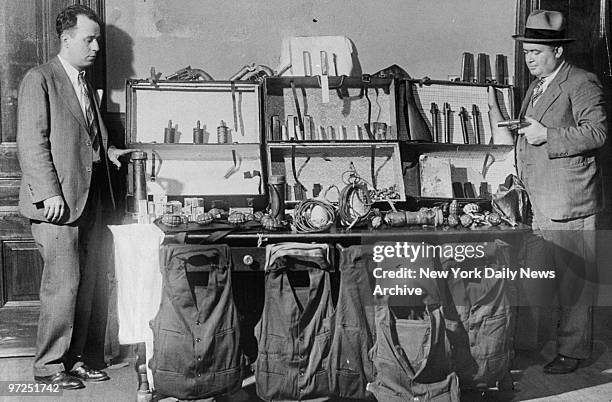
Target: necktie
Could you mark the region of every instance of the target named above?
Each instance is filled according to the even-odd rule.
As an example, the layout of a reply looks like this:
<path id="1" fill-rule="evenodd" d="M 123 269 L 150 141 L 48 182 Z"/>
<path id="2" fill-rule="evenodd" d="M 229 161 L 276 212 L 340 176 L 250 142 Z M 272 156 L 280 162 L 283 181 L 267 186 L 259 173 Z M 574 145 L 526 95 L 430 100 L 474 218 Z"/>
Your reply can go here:
<path id="1" fill-rule="evenodd" d="M 540 98 L 544 91 L 543 89 L 544 83 L 544 79 L 540 78 L 536 84 L 536 86 L 535 86 L 531 97 L 532 107 L 536 104 L 537 100 Z"/>
<path id="2" fill-rule="evenodd" d="M 79 85 L 81 92 L 81 97 L 83 101 L 84 113 L 92 142 L 94 151 L 94 161 L 99 161 L 98 146 L 98 134 L 99 130 L 92 101 L 91 95 L 84 77 L 85 73 L 84 71 L 81 71 L 78 76 Z"/>

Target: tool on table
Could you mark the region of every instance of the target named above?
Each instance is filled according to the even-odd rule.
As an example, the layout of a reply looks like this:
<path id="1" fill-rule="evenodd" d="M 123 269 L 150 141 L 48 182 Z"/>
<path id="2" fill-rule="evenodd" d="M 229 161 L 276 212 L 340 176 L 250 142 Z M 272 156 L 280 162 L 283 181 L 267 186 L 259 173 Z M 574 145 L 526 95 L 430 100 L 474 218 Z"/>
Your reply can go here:
<path id="1" fill-rule="evenodd" d="M 336 138 L 335 134 L 335 130 L 334 130 L 333 126 L 328 126 L 327 133 L 327 140 L 335 140 Z"/>
<path id="2" fill-rule="evenodd" d="M 347 140 L 347 136 L 345 127 L 343 125 L 339 125 L 337 128 L 336 132 L 336 136 L 338 140 Z"/>
<path id="3" fill-rule="evenodd" d="M 444 133 L 444 143 L 452 143 L 451 118 L 452 120 L 452 111 L 448 102 L 444 102 L 444 114 L 445 118 Z"/>
<path id="4" fill-rule="evenodd" d="M 432 102 L 430 111 L 431 115 L 432 129 L 432 138 L 433 142 L 440 142 L 438 124 L 439 114 L 439 110 L 437 104 L 434 102 Z"/>
<path id="5" fill-rule="evenodd" d="M 295 138 L 295 131 L 294 116 L 292 115 L 288 115 L 286 119 L 287 135 L 289 140 L 294 140 Z"/>
<path id="6" fill-rule="evenodd" d="M 307 141 L 312 141 L 313 139 L 312 120 L 311 116 L 307 115 L 304 115 L 304 140 Z"/>
<path id="7" fill-rule="evenodd" d="M 493 154 L 489 153 L 487 153 L 483 161 L 483 165 L 481 171 L 482 178 L 485 179 L 490 168 L 495 162 L 495 158 Z"/>
<path id="8" fill-rule="evenodd" d="M 296 111 L 299 124 L 296 128 L 294 124 L 294 131 L 296 131 L 296 138 L 299 139 L 301 138 L 303 141 L 304 126 L 297 94 L 296 87 L 294 81 L 291 81 L 290 84 L 292 91 L 293 98 Z"/>
<path id="9" fill-rule="evenodd" d="M 428 127 L 423 117 L 420 112 L 415 99 L 413 89 L 413 84 L 410 82 L 406 82 L 406 102 L 408 121 L 409 136 L 411 141 L 417 141 L 432 142 L 432 137 Z"/>
<path id="10" fill-rule="evenodd" d="M 374 136 L 371 129 L 371 101 L 369 97 L 368 89 L 367 85 L 363 87 L 364 94 L 368 104 L 368 108 L 367 123 L 364 124 L 364 127 L 368 136 L 368 140 L 374 140 Z"/>
<path id="11" fill-rule="evenodd" d="M 303 127 L 301 127 L 300 121 L 301 121 L 303 125 L 303 120 L 299 119 L 296 117 L 294 117 L 293 122 L 294 125 L 295 139 L 299 141 L 303 141 L 304 139 L 304 134 Z"/>
<path id="12" fill-rule="evenodd" d="M 194 127 L 193 132 L 193 143 L 196 144 L 202 144 L 204 141 L 204 130 L 205 129 L 201 128 L 201 123 L 198 119 L 196 127 Z"/>
<path id="13" fill-rule="evenodd" d="M 482 144 L 480 126 L 479 122 L 480 112 L 477 105 L 473 103 L 472 108 L 472 116 L 475 135 L 475 143 L 477 144 Z"/>
<path id="14" fill-rule="evenodd" d="M 359 125 L 356 125 L 355 124 L 353 133 L 354 137 L 353 139 L 356 140 L 361 140 L 361 129 Z"/>
<path id="15" fill-rule="evenodd" d="M 462 82 L 473 82 L 474 76 L 474 55 L 468 52 L 464 52 L 462 58 L 462 69 L 460 78 Z"/>
<path id="16" fill-rule="evenodd" d="M 321 67 L 321 79 L 322 99 L 322 103 L 329 103 L 330 99 L 329 94 L 329 83 L 328 76 L 329 70 L 327 52 L 325 51 L 320 51 Z"/>
<path id="17" fill-rule="evenodd" d="M 292 173 L 295 183 L 294 188 L 294 192 L 295 200 L 300 201 L 305 199 L 306 193 L 306 187 L 299 181 L 297 172 L 295 164 L 295 157 L 296 147 L 297 146 L 293 145 L 291 151 L 291 165 Z"/>
<path id="18" fill-rule="evenodd" d="M 287 127 L 285 124 L 282 124 L 281 127 L 281 135 L 282 141 L 289 141 L 289 139 Z"/>
<path id="19" fill-rule="evenodd" d="M 476 71 L 477 79 L 477 83 L 484 84 L 488 81 L 486 80 L 487 74 L 487 58 L 486 54 L 482 53 L 479 53 L 477 59 L 477 73 Z"/>
<path id="20" fill-rule="evenodd" d="M 281 126 L 280 122 L 279 117 L 278 115 L 273 115 L 271 118 L 272 122 L 271 124 L 272 128 L 271 139 L 274 141 L 281 141 L 282 137 L 281 130 Z"/>
<path id="21" fill-rule="evenodd" d="M 460 109 L 459 115 L 461 126 L 464 144 L 469 144 L 468 130 L 467 126 L 467 122 L 469 118 L 467 110 L 462 106 Z"/>
<path id="22" fill-rule="evenodd" d="M 242 158 L 240 155 L 238 155 L 235 149 L 232 149 L 231 153 L 232 153 L 233 166 L 229 168 L 227 172 L 225 173 L 224 178 L 227 179 L 239 170 L 240 166 L 241 166 Z"/>
<path id="23" fill-rule="evenodd" d="M 492 132 L 490 143 L 495 144 L 514 145 L 514 139 L 511 130 L 506 126 L 498 126 L 498 123 L 506 120 L 502 113 L 498 102 L 497 93 L 497 89 L 489 85 L 488 90 L 489 121 L 491 126 L 491 134 Z"/>
<path id="24" fill-rule="evenodd" d="M 304 74 L 306 76 L 312 76 L 312 69 L 311 56 L 309 51 L 303 51 Z"/>

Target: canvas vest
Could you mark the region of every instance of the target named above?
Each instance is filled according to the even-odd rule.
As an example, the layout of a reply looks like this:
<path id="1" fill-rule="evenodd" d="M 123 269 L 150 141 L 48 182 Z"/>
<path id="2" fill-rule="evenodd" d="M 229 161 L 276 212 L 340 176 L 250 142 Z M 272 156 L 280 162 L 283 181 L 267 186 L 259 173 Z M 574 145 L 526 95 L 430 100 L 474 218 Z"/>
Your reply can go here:
<path id="1" fill-rule="evenodd" d="M 446 336 L 444 317 L 440 304 L 426 305 L 426 316 L 425 320 L 398 319 L 393 312 L 393 307 L 382 305 L 376 306 L 375 316 L 377 337 L 373 352 L 373 358 L 377 373 L 375 381 L 369 384 L 368 388 L 379 401 L 392 402 L 418 401 L 459 402 L 460 391 L 458 377 L 451 369 L 450 358 L 451 353 L 450 344 Z"/>
<path id="2" fill-rule="evenodd" d="M 376 340 L 371 353 L 376 371 L 376 379 L 367 385 L 378 401 L 392 402 L 409 401 L 442 401 L 459 402 L 459 379 L 452 369 L 451 358 L 451 346 L 446 334 L 444 303 L 446 296 L 446 282 L 442 279 L 434 279 L 418 274 L 411 278 L 388 280 L 377 275 L 376 284 L 384 286 L 402 285 L 422 289 L 422 295 L 376 296 L 375 316 Z M 418 272 L 420 268 L 436 269 L 438 260 L 434 252 L 417 253 L 410 258 L 398 257 L 387 258 L 378 265 L 386 270 L 394 270 L 399 267 L 412 268 Z M 425 243 L 415 244 L 407 245 L 426 247 Z"/>
<path id="3" fill-rule="evenodd" d="M 185 399 L 205 398 L 230 393 L 241 386 L 241 355 L 239 347 L 239 334 L 238 319 L 232 295 L 231 278 L 231 255 L 228 245 L 207 245 L 172 244 L 161 247 L 161 270 L 163 279 L 163 291 L 159 312 L 150 324 L 154 335 L 154 351 L 150 363 L 156 391 L 164 395 Z"/>
<path id="4" fill-rule="evenodd" d="M 267 246 L 266 251 L 265 288 L 265 299 L 261 318 L 254 331 L 258 341 L 258 355 L 255 370 L 257 396 L 267 401 L 320 401 L 330 399 L 328 360 L 331 342 L 334 313 L 331 295 L 329 249 L 327 245 L 292 243 L 282 243 Z"/>
<path id="5" fill-rule="evenodd" d="M 374 380 L 375 374 L 374 365 L 369 353 L 374 344 L 376 338 L 375 329 L 372 271 L 376 264 L 373 260 L 371 245 L 357 245 L 344 248 L 340 247 L 340 263 L 339 267 L 341 276 L 338 299 L 336 307 L 336 321 L 330 355 L 330 385 L 332 393 L 338 397 L 354 399 L 372 399 L 373 395 L 366 389 L 368 383 Z"/>

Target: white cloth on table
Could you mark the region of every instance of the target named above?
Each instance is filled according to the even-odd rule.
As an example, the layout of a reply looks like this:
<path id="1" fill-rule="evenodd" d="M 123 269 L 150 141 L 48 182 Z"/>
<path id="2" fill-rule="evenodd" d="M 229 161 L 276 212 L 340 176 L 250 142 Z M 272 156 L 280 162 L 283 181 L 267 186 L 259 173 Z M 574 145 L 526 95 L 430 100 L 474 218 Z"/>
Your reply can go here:
<path id="1" fill-rule="evenodd" d="M 113 235 L 115 268 L 117 284 L 117 306 L 119 330 L 118 336 L 120 344 L 132 344 L 144 342 L 146 346 L 147 375 L 150 387 L 153 388 L 153 377 L 148 365 L 153 352 L 153 334 L 149 324 L 158 312 L 161 301 L 162 283 L 162 276 L 160 271 L 159 250 L 165 234 L 156 226 L 152 224 L 130 224 L 128 225 L 108 225 Z"/>

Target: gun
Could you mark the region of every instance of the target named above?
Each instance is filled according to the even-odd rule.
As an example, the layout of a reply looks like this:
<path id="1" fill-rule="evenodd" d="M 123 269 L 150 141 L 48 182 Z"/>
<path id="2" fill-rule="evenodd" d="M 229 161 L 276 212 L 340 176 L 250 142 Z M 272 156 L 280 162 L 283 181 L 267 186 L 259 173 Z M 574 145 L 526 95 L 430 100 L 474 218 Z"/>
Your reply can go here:
<path id="1" fill-rule="evenodd" d="M 167 80 L 192 81 L 199 81 L 197 80 L 206 81 L 211 81 L 214 79 L 208 73 L 201 69 L 195 69 L 190 67 L 192 66 L 188 66 L 181 69 L 172 74 L 165 76 Z"/>
<path id="2" fill-rule="evenodd" d="M 522 119 L 509 119 L 511 120 L 507 120 L 499 121 L 497 124 L 498 127 L 505 127 L 509 129 L 510 130 L 516 130 L 520 129 L 529 125 L 529 124 L 526 120 Z"/>

